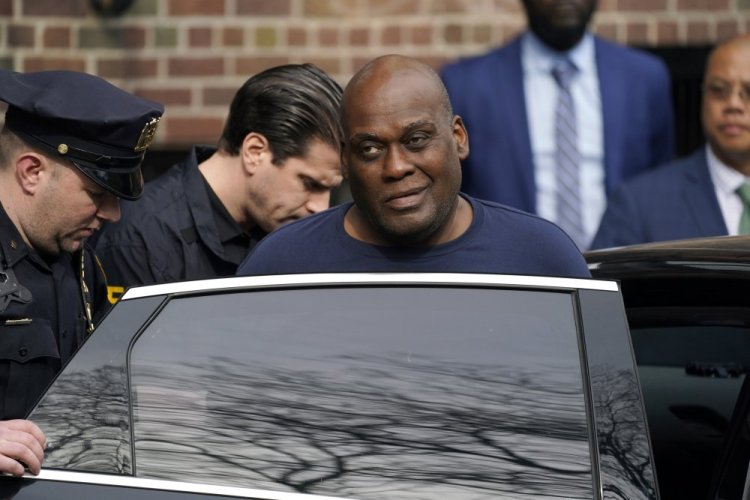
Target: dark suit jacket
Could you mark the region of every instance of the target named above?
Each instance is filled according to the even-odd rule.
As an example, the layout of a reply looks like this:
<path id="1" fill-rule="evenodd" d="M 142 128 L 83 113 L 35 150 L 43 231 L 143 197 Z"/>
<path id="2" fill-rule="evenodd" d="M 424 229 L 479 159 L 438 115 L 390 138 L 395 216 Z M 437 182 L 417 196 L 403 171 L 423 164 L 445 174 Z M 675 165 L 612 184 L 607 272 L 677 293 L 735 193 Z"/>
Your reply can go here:
<path id="1" fill-rule="evenodd" d="M 441 76 L 448 90 L 455 113 L 462 117 L 469 132 L 470 152 L 468 159 L 463 162 L 463 191 L 473 196 L 506 204 L 531 212 L 536 212 L 536 193 L 533 162 L 525 102 L 519 37 L 507 45 L 486 54 L 452 63 L 442 69 Z M 672 159 L 674 138 L 672 101 L 669 75 L 665 65 L 653 56 L 594 37 L 595 53 L 602 102 L 606 193 L 622 180 Z"/>
<path id="2" fill-rule="evenodd" d="M 690 156 L 641 175 L 622 184 L 609 199 L 607 208 L 591 247 L 592 249 L 667 240 L 709 236 L 727 235 L 728 233 L 715 193 L 715 188 L 709 173 L 705 149 L 701 148 Z"/>

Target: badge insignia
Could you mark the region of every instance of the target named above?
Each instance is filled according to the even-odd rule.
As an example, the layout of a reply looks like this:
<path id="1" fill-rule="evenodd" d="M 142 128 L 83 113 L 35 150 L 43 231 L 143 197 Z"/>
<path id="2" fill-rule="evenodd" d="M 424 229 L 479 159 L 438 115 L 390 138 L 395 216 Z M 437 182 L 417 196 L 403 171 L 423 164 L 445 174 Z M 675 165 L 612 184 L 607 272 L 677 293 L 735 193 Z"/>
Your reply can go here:
<path id="1" fill-rule="evenodd" d="M 5 311 L 11 301 L 15 301 L 24 304 L 31 302 L 32 298 L 31 292 L 25 287 L 18 282 L 12 269 L 8 268 L 0 271 L 0 313 Z"/>
<path id="2" fill-rule="evenodd" d="M 139 152 L 144 151 L 149 147 L 153 139 L 157 129 L 161 117 L 155 117 L 150 120 L 144 127 L 141 133 L 137 143 L 134 149 L 135 152 Z"/>

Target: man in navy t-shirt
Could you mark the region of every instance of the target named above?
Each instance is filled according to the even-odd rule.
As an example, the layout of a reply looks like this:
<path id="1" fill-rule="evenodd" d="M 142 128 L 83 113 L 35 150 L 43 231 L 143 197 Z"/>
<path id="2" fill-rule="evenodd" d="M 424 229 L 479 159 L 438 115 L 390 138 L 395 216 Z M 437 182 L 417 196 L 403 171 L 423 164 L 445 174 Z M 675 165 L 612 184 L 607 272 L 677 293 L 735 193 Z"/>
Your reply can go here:
<path id="1" fill-rule="evenodd" d="M 438 75 L 427 65 L 405 56 L 389 55 L 371 61 L 353 77 L 344 92 L 342 111 L 344 142 L 342 155 L 343 173 L 350 185 L 353 201 L 289 224 L 268 235 L 248 256 L 238 269 L 238 275 L 255 275 L 318 272 L 472 272 L 580 277 L 590 276 L 584 259 L 572 240 L 554 224 L 535 216 L 495 203 L 478 200 L 459 193 L 461 182 L 460 161 L 469 155 L 468 134 L 460 117 L 453 114 L 447 94 Z"/>

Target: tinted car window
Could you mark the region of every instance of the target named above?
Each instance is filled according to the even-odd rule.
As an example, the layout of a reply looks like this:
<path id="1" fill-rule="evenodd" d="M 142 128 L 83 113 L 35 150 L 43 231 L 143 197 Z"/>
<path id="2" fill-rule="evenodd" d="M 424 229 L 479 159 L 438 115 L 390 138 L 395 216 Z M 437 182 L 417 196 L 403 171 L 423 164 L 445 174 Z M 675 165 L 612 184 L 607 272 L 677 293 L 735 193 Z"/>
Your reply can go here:
<path id="1" fill-rule="evenodd" d="M 602 498 L 611 499 L 633 500 L 637 498 L 657 498 L 651 451 L 636 370 L 634 366 L 632 348 L 621 298 L 618 294 L 601 294 L 588 290 L 579 290 L 577 295 L 581 308 L 581 317 L 585 332 L 585 350 L 589 363 L 589 371 L 598 439 L 598 462 L 601 478 Z"/>
<path id="2" fill-rule="evenodd" d="M 707 494 L 745 375 L 746 370 L 750 365 L 750 329 L 737 326 L 699 325 L 709 314 L 697 316 L 695 309 L 679 311 L 673 309 L 657 315 L 651 310 L 650 317 L 659 317 L 662 322 L 671 317 L 674 324 L 689 321 L 697 324 L 676 326 L 632 327 L 631 331 L 653 446 L 655 461 L 662 497 L 667 499 L 692 497 L 704 498 Z"/>
<path id="3" fill-rule="evenodd" d="M 134 335 L 165 298 L 156 296 L 134 301 L 125 301 L 118 304 L 81 348 L 57 379 L 29 417 L 41 427 L 47 438 L 44 466 L 50 468 L 128 474 L 132 472 L 131 434 L 128 390 L 127 351 Z"/>
<path id="4" fill-rule="evenodd" d="M 589 437 L 572 294 L 499 289 L 375 287 L 358 289 L 277 290 L 172 299 L 136 341 L 130 355 L 136 475 L 163 478 L 189 477 L 195 481 L 358 498 L 519 498 L 591 498 L 593 494 Z"/>
<path id="5" fill-rule="evenodd" d="M 750 380 L 746 376 L 738 398 L 738 402 L 733 413 L 722 455 L 719 461 L 721 466 L 717 468 L 712 481 L 711 498 L 724 499 L 740 498 L 745 499 L 750 498 Z"/>

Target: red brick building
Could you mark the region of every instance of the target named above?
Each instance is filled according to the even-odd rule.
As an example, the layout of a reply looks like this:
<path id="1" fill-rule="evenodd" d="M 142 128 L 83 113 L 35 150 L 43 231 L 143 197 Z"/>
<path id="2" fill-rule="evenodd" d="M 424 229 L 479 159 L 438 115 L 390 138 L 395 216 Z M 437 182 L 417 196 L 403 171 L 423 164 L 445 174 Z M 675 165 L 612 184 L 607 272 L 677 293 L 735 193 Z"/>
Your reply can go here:
<path id="1" fill-rule="evenodd" d="M 98 74 L 130 91 L 166 103 L 167 111 L 156 139 L 157 149 L 184 149 L 193 142 L 214 143 L 220 131 L 230 98 L 245 79 L 266 67 L 289 62 L 313 62 L 335 76 L 343 84 L 366 61 L 381 54 L 397 52 L 414 56 L 436 66 L 459 56 L 481 52 L 506 41 L 525 25 L 519 0 L 135 0 L 122 14 L 101 15 L 93 5 L 116 6 L 119 0 L 0 0 L 0 67 L 23 71 L 66 68 Z M 705 47 L 734 34 L 747 32 L 750 27 L 750 0 L 600 0 L 593 28 L 602 36 L 626 44 L 649 48 Z"/>

